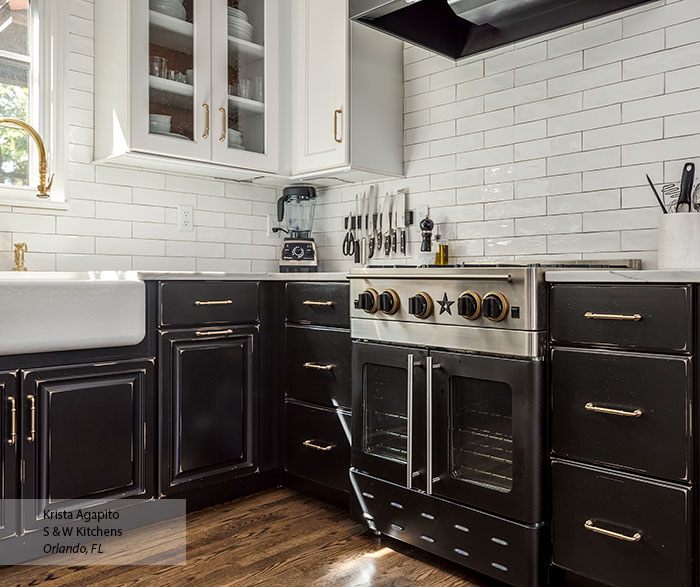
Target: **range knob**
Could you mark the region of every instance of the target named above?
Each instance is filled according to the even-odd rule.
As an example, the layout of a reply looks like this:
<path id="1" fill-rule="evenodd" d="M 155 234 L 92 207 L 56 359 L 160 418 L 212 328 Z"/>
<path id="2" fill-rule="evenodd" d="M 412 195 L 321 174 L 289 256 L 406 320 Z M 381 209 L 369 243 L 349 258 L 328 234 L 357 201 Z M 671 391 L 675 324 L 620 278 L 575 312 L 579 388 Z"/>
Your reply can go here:
<path id="1" fill-rule="evenodd" d="M 395 314 L 399 310 L 400 304 L 399 296 L 394 290 L 388 289 L 379 294 L 377 301 L 378 309 L 385 314 L 390 315 Z"/>
<path id="2" fill-rule="evenodd" d="M 509 310 L 509 303 L 505 295 L 497 291 L 493 291 L 486 294 L 483 299 L 482 306 L 482 310 L 483 316 L 492 321 L 499 322 L 505 319 Z"/>
<path id="3" fill-rule="evenodd" d="M 469 320 L 475 320 L 481 315 L 482 307 L 482 301 L 480 295 L 476 292 L 472 290 L 468 290 L 461 293 L 458 299 L 458 314 L 463 317 Z"/>
<path id="4" fill-rule="evenodd" d="M 355 302 L 355 307 L 371 314 L 375 313 L 378 308 L 378 295 L 375 289 L 368 288 L 360 294 Z"/>
<path id="5" fill-rule="evenodd" d="M 409 313 L 421 319 L 427 319 L 432 314 L 433 308 L 433 302 L 429 295 L 424 292 L 419 292 L 409 299 Z"/>

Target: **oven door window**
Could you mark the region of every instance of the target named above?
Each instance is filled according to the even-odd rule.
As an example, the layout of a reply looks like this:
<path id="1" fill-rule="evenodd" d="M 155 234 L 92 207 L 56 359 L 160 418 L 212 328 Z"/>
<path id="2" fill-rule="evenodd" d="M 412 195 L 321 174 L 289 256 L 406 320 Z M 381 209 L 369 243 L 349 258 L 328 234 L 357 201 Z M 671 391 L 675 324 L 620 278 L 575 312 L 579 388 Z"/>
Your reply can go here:
<path id="1" fill-rule="evenodd" d="M 371 364 L 364 365 L 365 396 L 364 400 L 366 412 L 363 449 L 366 453 L 405 464 L 407 456 L 407 409 L 405 392 L 407 381 L 406 370 L 402 368 Z"/>
<path id="2" fill-rule="evenodd" d="M 450 382 L 450 475 L 458 480 L 477 484 L 496 491 L 509 492 L 513 485 L 513 393 L 511 388 L 506 382 L 492 381 L 461 377 L 451 377 Z"/>

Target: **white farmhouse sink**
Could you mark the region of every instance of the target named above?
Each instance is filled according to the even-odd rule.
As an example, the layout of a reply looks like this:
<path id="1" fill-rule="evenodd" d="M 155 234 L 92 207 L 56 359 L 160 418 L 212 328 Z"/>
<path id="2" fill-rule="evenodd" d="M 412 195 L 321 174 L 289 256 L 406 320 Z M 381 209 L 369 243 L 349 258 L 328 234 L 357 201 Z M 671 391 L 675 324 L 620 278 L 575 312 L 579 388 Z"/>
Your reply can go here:
<path id="1" fill-rule="evenodd" d="M 0 324 L 3 332 L 0 338 L 0 355 L 9 355 L 134 345 L 142 341 L 146 331 L 145 304 L 146 306 L 145 283 L 124 273 L 14 273 L 0 272 Z"/>

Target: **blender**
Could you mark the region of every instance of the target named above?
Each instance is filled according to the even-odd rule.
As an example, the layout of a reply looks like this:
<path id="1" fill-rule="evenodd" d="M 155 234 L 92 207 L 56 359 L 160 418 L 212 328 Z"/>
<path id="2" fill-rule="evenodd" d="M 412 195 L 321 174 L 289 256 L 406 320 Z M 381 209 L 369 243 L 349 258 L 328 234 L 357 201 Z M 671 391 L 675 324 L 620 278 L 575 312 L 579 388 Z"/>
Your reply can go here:
<path id="1" fill-rule="evenodd" d="M 317 195 L 314 187 L 306 185 L 294 185 L 284 188 L 282 197 L 278 199 L 277 208 L 278 221 L 282 222 L 286 215 L 287 225 L 287 234 L 282 247 L 280 261 L 280 272 L 286 273 L 299 272 L 317 272 L 318 264 L 315 242 L 311 237 Z"/>

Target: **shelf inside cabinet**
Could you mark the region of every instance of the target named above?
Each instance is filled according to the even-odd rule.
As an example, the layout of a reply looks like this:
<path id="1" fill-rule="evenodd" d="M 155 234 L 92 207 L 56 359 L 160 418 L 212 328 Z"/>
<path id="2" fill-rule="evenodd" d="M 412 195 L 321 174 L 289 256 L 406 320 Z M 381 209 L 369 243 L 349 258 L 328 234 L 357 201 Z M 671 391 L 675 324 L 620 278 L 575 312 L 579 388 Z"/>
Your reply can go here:
<path id="1" fill-rule="evenodd" d="M 264 59 L 264 46 L 231 36 L 229 36 L 228 40 L 229 58 L 232 63 L 235 55 L 239 55 L 239 65 L 244 66 L 257 61 Z"/>
<path id="2" fill-rule="evenodd" d="M 154 11 L 150 9 L 149 14 L 150 27 L 149 25 L 150 43 L 176 51 L 190 55 L 193 53 L 194 41 L 194 24 L 189 22 Z"/>
<path id="3" fill-rule="evenodd" d="M 149 83 L 151 99 L 155 102 L 160 104 L 183 108 L 193 108 L 193 103 L 194 89 L 191 85 L 166 79 L 153 76 L 149 76 Z"/>
<path id="4" fill-rule="evenodd" d="M 263 114 L 265 109 L 264 103 L 249 99 L 244 98 L 237 96 L 229 95 L 228 98 L 229 104 L 229 108 L 235 107 L 240 111 L 255 114 Z"/>

